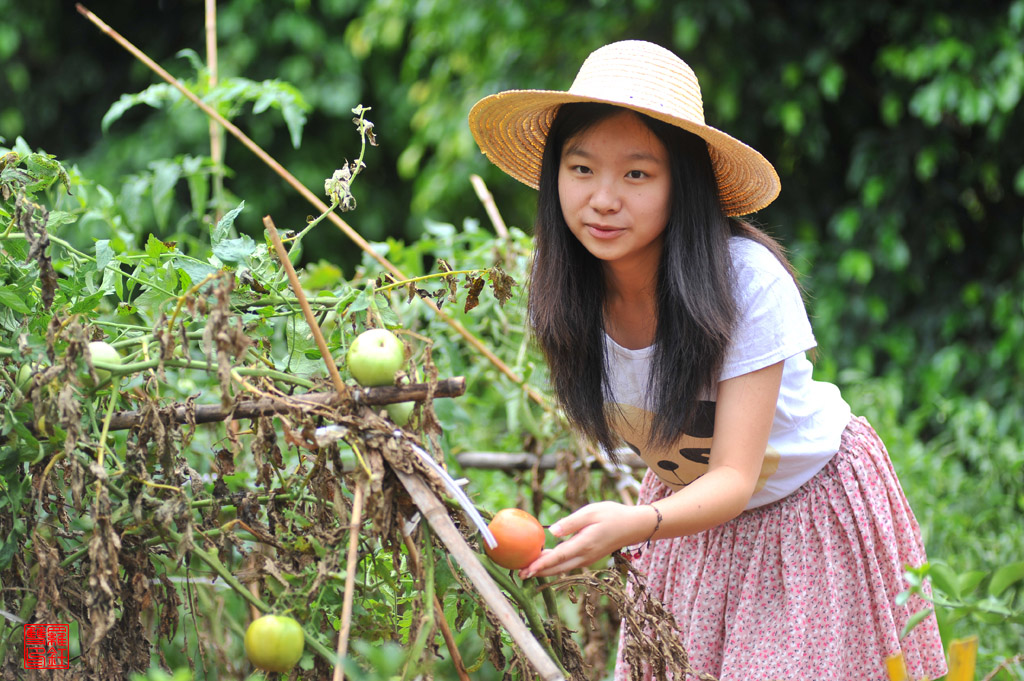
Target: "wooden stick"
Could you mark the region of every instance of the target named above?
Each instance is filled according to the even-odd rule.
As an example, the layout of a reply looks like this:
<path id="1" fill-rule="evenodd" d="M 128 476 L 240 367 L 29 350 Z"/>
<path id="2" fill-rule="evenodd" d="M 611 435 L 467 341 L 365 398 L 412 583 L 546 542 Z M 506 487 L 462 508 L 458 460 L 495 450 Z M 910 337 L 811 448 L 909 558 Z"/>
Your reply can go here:
<path id="1" fill-rule="evenodd" d="M 289 172 L 240 130 L 180 83 L 154 61 L 85 7 L 79 3 L 75 6 L 81 14 L 166 81 L 177 89 L 204 112 L 220 124 L 322 213 L 327 213 L 329 206 L 302 184 Z M 543 406 L 549 406 L 545 396 L 530 386 L 489 348 L 446 311 L 441 309 L 431 298 L 421 298 L 434 312 L 436 316 L 454 329 L 457 333 L 507 377 L 516 384 L 534 401 Z M 327 217 L 347 236 L 399 280 L 405 280 L 409 278 L 379 253 L 333 210 Z"/>
<path id="2" fill-rule="evenodd" d="M 270 398 L 240 402 L 227 410 L 219 405 L 197 405 L 191 412 L 195 423 L 213 423 L 230 419 L 247 419 L 283 413 L 295 408 L 305 406 L 331 406 L 341 401 L 336 392 L 319 392 L 290 396 L 286 399 Z M 351 397 L 356 402 L 375 406 L 407 401 L 426 400 L 429 388 L 427 382 L 400 386 L 384 386 L 351 390 Z M 460 396 L 465 393 L 465 377 L 455 377 L 439 381 L 435 387 L 434 397 L 449 398 Z M 108 430 L 126 430 L 137 424 L 143 413 L 137 409 L 113 413 Z M 189 422 L 189 410 L 186 406 L 178 405 L 168 412 L 161 414 L 166 424 L 174 423 L 179 424 Z"/>
<path id="3" fill-rule="evenodd" d="M 503 239 L 508 239 L 509 235 L 506 225 L 495 203 L 493 196 L 480 176 L 475 174 L 471 174 L 470 179 L 478 198 L 483 205 L 499 237 Z"/>
<path id="4" fill-rule="evenodd" d="M 333 674 L 333 681 L 340 681 L 344 679 L 343 663 L 347 653 L 348 642 L 351 626 L 351 619 L 354 594 L 354 585 L 355 569 L 358 557 L 358 540 L 359 532 L 362 522 L 362 510 L 364 491 L 364 485 L 360 481 L 355 488 L 350 528 L 342 618 L 337 647 L 337 658 Z"/>
<path id="5" fill-rule="evenodd" d="M 557 467 L 557 455 L 548 454 L 538 457 L 534 454 L 523 452 L 465 452 L 454 455 L 456 459 L 463 468 L 474 468 L 488 470 L 532 470 L 535 466 L 541 470 L 551 470 Z M 624 464 L 635 470 L 641 470 L 648 467 L 640 457 L 631 453 L 621 457 Z M 602 469 L 603 465 L 598 460 L 591 460 L 590 469 Z"/>
<path id="6" fill-rule="evenodd" d="M 415 475 L 403 472 L 397 466 L 392 468 L 420 511 L 459 564 L 480 595 L 519 648 L 533 666 L 543 681 L 565 681 L 565 676 L 527 627 L 470 548 L 452 521 L 445 507 L 422 479 Z"/>

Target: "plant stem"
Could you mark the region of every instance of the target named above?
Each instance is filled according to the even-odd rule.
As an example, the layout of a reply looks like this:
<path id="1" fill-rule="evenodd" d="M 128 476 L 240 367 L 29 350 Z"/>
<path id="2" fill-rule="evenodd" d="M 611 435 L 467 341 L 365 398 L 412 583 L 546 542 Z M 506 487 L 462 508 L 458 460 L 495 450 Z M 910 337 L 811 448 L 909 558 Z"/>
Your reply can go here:
<path id="1" fill-rule="evenodd" d="M 286 373 L 264 368 L 235 368 L 234 371 L 243 376 L 261 376 L 287 382 L 310 389 L 316 387 L 314 382 Z M 158 358 L 126 364 L 113 364 L 102 362 L 94 362 L 94 366 L 118 375 L 134 373 L 159 366 L 161 362 Z M 206 362 L 178 359 L 167 359 L 162 362 L 164 366 L 200 370 L 208 370 Z"/>
<path id="2" fill-rule="evenodd" d="M 542 621 L 532 603 L 523 592 L 504 571 L 489 560 L 481 561 L 494 580 L 518 605 L 538 641 L 542 644 L 549 655 L 563 673 L 566 673 L 560 662 L 560 658 L 555 653 L 553 646 Z"/>
<path id="3" fill-rule="evenodd" d="M 424 552 L 421 564 L 424 576 L 424 582 L 422 598 L 424 612 L 421 618 L 421 625 L 415 641 L 410 650 L 402 676 L 403 681 L 409 678 L 409 672 L 417 667 L 417 662 L 421 656 L 428 641 L 434 634 L 435 599 L 436 600 L 433 557 L 429 526 L 424 524 L 422 527 L 424 535 Z"/>
<path id="4" fill-rule="evenodd" d="M 488 272 L 483 268 L 460 270 L 433 273 L 399 281 L 383 286 L 374 288 L 374 292 L 381 292 L 405 286 L 412 283 L 451 276 L 455 276 L 465 274 L 478 274 Z"/>

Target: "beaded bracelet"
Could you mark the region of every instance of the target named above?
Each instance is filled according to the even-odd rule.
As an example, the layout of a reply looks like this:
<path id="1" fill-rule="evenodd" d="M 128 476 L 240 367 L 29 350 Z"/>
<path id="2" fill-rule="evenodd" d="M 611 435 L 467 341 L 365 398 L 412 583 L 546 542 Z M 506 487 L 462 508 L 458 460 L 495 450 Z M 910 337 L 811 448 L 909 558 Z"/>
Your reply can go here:
<path id="1" fill-rule="evenodd" d="M 641 557 L 644 549 L 649 548 L 653 539 L 654 535 L 658 530 L 663 520 L 662 512 L 657 507 L 652 504 L 645 504 L 654 509 L 657 515 L 656 525 L 647 539 L 639 544 L 631 551 L 624 548 L 619 552 L 630 560 L 635 560 Z"/>
<path id="2" fill-rule="evenodd" d="M 649 548 L 655 534 L 658 530 L 663 520 L 663 516 L 660 510 L 652 503 L 651 504 L 645 504 L 649 506 L 656 512 L 657 516 L 656 524 L 650 535 L 644 544 L 645 548 Z"/>

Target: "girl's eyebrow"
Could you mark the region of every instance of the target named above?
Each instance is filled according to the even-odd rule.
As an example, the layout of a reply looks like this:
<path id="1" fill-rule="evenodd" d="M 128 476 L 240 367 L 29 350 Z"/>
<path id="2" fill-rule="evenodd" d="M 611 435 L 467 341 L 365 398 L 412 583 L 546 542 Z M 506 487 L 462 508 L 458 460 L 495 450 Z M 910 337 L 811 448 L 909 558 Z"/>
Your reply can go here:
<path id="1" fill-rule="evenodd" d="M 654 163 L 661 163 L 666 161 L 658 156 L 649 152 L 637 150 L 626 155 L 626 159 L 632 161 L 646 161 Z M 568 144 L 563 151 L 563 156 L 574 156 L 586 159 L 592 159 L 593 155 L 580 145 L 576 144 Z"/>

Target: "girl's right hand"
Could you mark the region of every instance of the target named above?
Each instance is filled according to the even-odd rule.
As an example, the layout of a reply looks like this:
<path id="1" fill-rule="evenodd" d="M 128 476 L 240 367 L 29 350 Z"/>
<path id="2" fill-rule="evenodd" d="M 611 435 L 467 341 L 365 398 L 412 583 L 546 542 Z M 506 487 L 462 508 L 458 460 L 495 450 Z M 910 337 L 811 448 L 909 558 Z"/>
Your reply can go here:
<path id="1" fill-rule="evenodd" d="M 519 576 L 524 579 L 536 576 L 548 576 L 562 574 L 574 569 L 587 566 L 623 547 L 646 541 L 657 524 L 657 512 L 649 505 L 631 506 L 609 501 L 602 501 L 585 506 L 551 526 L 548 530 L 557 537 L 571 537 L 552 549 L 545 549 L 539 558 L 519 572 Z"/>

